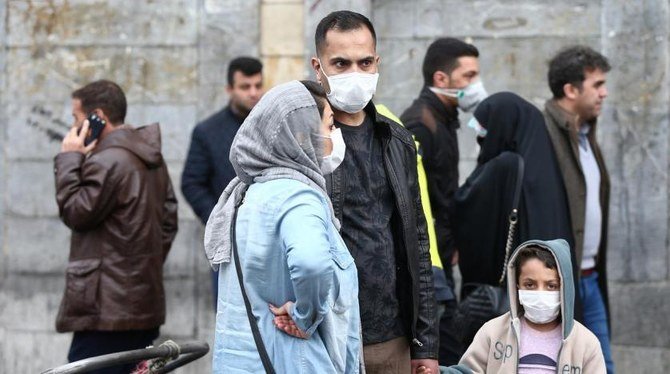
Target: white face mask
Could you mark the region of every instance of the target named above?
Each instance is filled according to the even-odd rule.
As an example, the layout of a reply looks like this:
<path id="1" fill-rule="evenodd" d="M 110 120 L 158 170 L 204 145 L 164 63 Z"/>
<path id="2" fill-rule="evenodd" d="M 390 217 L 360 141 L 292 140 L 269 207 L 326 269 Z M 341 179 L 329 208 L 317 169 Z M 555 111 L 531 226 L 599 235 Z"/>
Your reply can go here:
<path id="1" fill-rule="evenodd" d="M 487 129 L 482 126 L 481 125 L 474 116 L 473 116 L 468 123 L 467 126 L 475 130 L 477 136 L 480 137 L 485 137 L 487 134 Z"/>
<path id="2" fill-rule="evenodd" d="M 524 309 L 524 317 L 530 321 L 537 324 L 545 324 L 554 321 L 559 316 L 561 302 L 560 301 L 560 295 L 559 291 L 542 291 L 518 290 L 519 300 Z"/>
<path id="3" fill-rule="evenodd" d="M 474 111 L 478 104 L 489 96 L 485 89 L 482 81 L 478 80 L 462 89 L 449 89 L 433 87 L 428 87 L 432 92 L 455 98 L 457 99 L 459 108 L 466 112 Z"/>
<path id="4" fill-rule="evenodd" d="M 322 74 L 327 79 L 330 91 L 327 95 L 329 102 L 337 109 L 352 114 L 360 112 L 369 102 L 376 91 L 379 74 L 377 73 L 372 74 L 356 72 L 327 76 L 321 67 Z"/>
<path id="5" fill-rule="evenodd" d="M 331 154 L 323 157 L 320 166 L 321 170 L 324 175 L 331 174 L 343 161 L 345 156 L 346 150 L 346 145 L 343 138 L 342 133 L 340 128 L 336 128 L 336 129 L 332 131 L 330 136 L 320 136 L 322 137 L 331 139 L 333 144 L 333 148 Z"/>

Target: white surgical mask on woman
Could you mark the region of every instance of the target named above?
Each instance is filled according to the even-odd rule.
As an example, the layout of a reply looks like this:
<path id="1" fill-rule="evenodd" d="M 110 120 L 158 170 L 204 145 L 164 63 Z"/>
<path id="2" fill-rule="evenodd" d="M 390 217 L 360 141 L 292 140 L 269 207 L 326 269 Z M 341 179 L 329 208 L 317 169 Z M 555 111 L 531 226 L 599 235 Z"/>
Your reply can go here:
<path id="1" fill-rule="evenodd" d="M 323 157 L 320 166 L 321 170 L 324 175 L 331 174 L 343 161 L 345 156 L 346 150 L 346 145 L 343 138 L 342 133 L 340 128 L 337 128 L 331 132 L 330 136 L 319 135 L 322 137 L 331 139 L 333 147 L 331 154 Z"/>
<path id="2" fill-rule="evenodd" d="M 560 301 L 560 295 L 559 291 L 544 291 L 522 290 L 518 290 L 519 300 L 524 309 L 524 317 L 531 322 L 538 324 L 545 324 L 554 321 L 559 316 L 561 302 Z"/>
<path id="3" fill-rule="evenodd" d="M 352 114 L 360 112 L 369 102 L 376 91 L 379 73 L 364 73 L 356 72 L 327 76 L 321 67 L 322 73 L 327 80 L 330 90 L 327 94 L 329 102 L 337 109 Z"/>

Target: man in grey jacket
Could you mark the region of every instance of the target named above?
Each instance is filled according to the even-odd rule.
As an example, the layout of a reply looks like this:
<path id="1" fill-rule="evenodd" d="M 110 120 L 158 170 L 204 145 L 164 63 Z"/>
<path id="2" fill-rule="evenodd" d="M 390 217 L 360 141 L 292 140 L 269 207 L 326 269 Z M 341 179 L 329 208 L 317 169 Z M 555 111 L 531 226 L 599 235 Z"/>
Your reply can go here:
<path id="1" fill-rule="evenodd" d="M 568 200 L 573 234 L 575 241 L 575 257 L 581 270 L 579 285 L 583 308 L 583 322 L 600 340 L 609 374 L 613 373 L 614 368 L 611 355 L 607 300 L 606 263 L 606 246 L 610 187 L 608 174 L 600 148 L 596 140 L 596 125 L 604 100 L 607 96 L 606 75 L 611 68 L 607 58 L 586 46 L 574 46 L 562 50 L 550 61 L 548 78 L 553 97 L 546 104 L 544 113 L 547 127 L 561 170 Z"/>

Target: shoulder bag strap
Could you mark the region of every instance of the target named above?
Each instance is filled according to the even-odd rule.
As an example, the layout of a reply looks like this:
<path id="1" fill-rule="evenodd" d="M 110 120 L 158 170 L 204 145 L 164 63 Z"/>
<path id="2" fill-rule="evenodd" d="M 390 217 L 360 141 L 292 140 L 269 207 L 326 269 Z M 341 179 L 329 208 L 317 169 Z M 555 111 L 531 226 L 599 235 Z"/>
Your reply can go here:
<path id="1" fill-rule="evenodd" d="M 247 315 L 255 343 L 263 365 L 266 374 L 275 374 L 274 368 L 267 352 L 261 336 L 255 316 L 253 315 L 251 305 L 245 290 L 240 262 L 237 250 L 236 237 L 236 223 L 238 210 L 244 199 L 243 197 L 242 200 L 235 208 L 233 215 L 231 226 L 232 247 L 233 255 L 239 283 L 244 302 L 246 309 Z"/>
<path id="2" fill-rule="evenodd" d="M 518 207 L 523 183 L 525 164 L 523 158 L 517 154 L 518 160 L 518 169 L 513 200 L 512 206 L 512 210 L 509 216 L 509 224 L 508 235 L 505 250 L 505 258 L 503 263 L 503 267 L 499 281 L 501 287 L 504 283 L 509 257 L 512 248 L 516 227 L 518 220 Z"/>

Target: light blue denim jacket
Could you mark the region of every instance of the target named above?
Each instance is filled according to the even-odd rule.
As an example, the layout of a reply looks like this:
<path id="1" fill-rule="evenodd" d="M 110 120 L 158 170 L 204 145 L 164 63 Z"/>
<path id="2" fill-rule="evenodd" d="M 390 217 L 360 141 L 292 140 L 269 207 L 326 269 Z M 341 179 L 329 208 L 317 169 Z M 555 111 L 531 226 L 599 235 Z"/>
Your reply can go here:
<path id="1" fill-rule="evenodd" d="M 351 256 L 332 222 L 328 202 L 321 192 L 297 180 L 280 179 L 251 185 L 238 212 L 236 240 L 247 293 L 269 356 L 277 373 L 358 373 L 361 344 L 357 273 Z M 220 265 L 219 292 L 215 342 L 213 354 L 213 372 L 218 373 L 260 373 L 264 372 L 251 332 L 237 278 L 234 261 Z M 291 314 L 296 324 L 309 335 L 309 339 L 299 339 L 288 335 L 276 328 L 268 304 L 281 305 L 288 301 L 295 301 Z"/>

